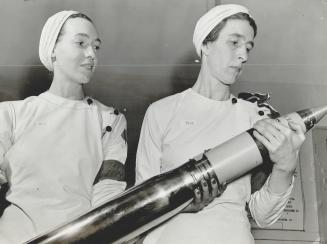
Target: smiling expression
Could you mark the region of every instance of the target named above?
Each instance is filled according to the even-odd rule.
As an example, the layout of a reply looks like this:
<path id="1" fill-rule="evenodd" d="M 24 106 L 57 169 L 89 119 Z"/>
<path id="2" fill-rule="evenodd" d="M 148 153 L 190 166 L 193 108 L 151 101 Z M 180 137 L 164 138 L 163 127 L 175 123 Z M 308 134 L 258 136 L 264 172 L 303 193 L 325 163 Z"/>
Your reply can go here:
<path id="1" fill-rule="evenodd" d="M 53 52 L 55 59 L 53 64 L 54 68 L 54 76 L 60 77 L 61 79 L 81 84 L 84 84 L 89 82 L 91 78 L 98 60 L 97 57 L 97 51 L 100 47 L 101 42 L 98 36 L 98 34 L 93 24 L 88 20 L 81 18 L 69 18 L 63 26 L 62 33 L 58 38 L 58 40 Z"/>

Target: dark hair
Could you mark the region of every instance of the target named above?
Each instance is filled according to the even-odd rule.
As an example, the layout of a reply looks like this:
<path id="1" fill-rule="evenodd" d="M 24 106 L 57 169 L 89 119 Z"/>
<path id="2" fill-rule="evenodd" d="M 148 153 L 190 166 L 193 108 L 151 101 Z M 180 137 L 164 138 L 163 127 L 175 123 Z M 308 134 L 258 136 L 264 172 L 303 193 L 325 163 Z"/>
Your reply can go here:
<path id="1" fill-rule="evenodd" d="M 72 14 L 72 15 L 68 17 L 68 19 L 73 18 L 82 18 L 87 20 L 92 23 L 94 22 L 90 19 L 92 18 L 90 18 L 86 15 L 82 13 L 74 13 L 76 14 Z"/>
<path id="2" fill-rule="evenodd" d="M 207 44 L 209 42 L 214 42 L 219 36 L 220 31 L 224 28 L 228 20 L 233 19 L 240 20 L 244 20 L 248 21 L 251 27 L 253 28 L 254 32 L 254 37 L 256 36 L 257 32 L 257 27 L 255 22 L 248 14 L 240 12 L 225 18 L 220 23 L 216 25 L 203 41 L 203 45 Z"/>
<path id="3" fill-rule="evenodd" d="M 92 20 L 86 15 L 82 13 L 76 13 L 71 15 L 67 18 L 66 22 L 68 19 L 79 18 L 85 19 L 87 20 L 93 24 L 94 24 Z M 64 25 L 65 25 L 64 23 L 63 26 L 62 26 L 60 31 L 57 37 L 56 43 L 58 42 L 60 38 L 63 34 L 63 29 Z"/>

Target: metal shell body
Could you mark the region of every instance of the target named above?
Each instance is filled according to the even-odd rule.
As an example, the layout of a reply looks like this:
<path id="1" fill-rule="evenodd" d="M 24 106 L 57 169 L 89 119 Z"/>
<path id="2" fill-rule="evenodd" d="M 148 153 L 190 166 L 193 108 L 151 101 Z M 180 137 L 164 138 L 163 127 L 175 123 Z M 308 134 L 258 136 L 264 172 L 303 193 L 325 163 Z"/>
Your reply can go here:
<path id="1" fill-rule="evenodd" d="M 193 191 L 200 179 L 207 178 L 208 170 L 208 162 L 205 157 L 198 161 L 192 160 L 176 169 L 152 178 L 139 185 L 133 187 L 119 195 L 110 201 L 81 216 L 75 220 L 53 231 L 29 241 L 28 243 L 120 243 L 133 238 L 159 224 L 175 215 L 188 205 L 193 199 Z"/>

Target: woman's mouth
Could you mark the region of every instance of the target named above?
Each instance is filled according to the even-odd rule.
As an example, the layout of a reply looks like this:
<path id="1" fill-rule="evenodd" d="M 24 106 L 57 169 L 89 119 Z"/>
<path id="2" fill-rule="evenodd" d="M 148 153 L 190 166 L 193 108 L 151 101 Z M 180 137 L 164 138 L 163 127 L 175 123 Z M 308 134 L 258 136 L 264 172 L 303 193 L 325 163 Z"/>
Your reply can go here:
<path id="1" fill-rule="evenodd" d="M 82 64 L 81 66 L 90 71 L 93 71 L 94 65 L 95 64 L 89 63 L 84 63 L 86 64 Z"/>
<path id="2" fill-rule="evenodd" d="M 242 66 L 230 66 L 231 69 L 239 73 L 240 71 L 241 73 L 242 67 Z"/>

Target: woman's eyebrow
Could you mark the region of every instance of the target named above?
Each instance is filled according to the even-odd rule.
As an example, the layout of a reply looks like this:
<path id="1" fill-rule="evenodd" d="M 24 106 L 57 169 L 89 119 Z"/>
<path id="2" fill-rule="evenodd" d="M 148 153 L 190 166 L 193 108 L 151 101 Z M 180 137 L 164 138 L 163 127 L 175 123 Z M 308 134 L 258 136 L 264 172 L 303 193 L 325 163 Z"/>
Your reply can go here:
<path id="1" fill-rule="evenodd" d="M 232 33 L 230 34 L 229 35 L 229 36 L 239 38 L 243 38 L 244 40 L 245 36 L 238 33 Z M 249 41 L 248 44 L 252 45 L 253 48 L 254 46 L 254 42 L 253 41 Z"/>
<path id="2" fill-rule="evenodd" d="M 84 33 L 78 33 L 74 35 L 76 36 L 80 36 L 88 38 L 90 38 L 90 36 L 88 34 Z M 95 41 L 97 41 L 101 43 L 101 39 L 100 38 L 96 38 Z"/>

